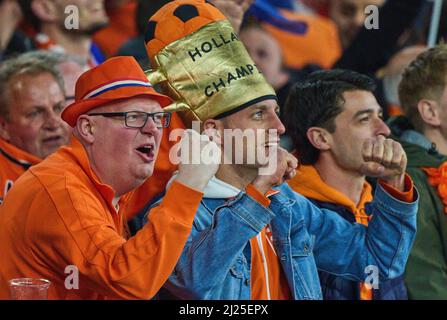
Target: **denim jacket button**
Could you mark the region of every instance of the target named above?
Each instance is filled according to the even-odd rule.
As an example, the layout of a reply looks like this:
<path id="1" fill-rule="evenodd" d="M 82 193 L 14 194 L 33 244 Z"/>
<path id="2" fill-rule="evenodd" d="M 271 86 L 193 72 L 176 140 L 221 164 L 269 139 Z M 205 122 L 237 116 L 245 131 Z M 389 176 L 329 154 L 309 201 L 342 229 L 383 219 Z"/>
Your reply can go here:
<path id="1" fill-rule="evenodd" d="M 308 252 L 309 250 L 309 248 L 306 244 L 303 249 L 305 251 L 303 252 Z"/>
<path id="2" fill-rule="evenodd" d="M 250 285 L 250 279 L 246 279 L 245 281 L 245 285 L 248 286 Z"/>

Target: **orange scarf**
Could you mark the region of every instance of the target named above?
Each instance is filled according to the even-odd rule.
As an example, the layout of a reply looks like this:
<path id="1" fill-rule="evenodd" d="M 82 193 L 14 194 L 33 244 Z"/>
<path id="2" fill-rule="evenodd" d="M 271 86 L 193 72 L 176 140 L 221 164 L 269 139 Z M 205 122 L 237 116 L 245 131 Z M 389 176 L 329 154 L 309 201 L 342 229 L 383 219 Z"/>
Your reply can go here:
<path id="1" fill-rule="evenodd" d="M 443 163 L 437 168 L 422 168 L 428 176 L 428 181 L 433 187 L 437 189 L 439 195 L 444 205 L 444 213 L 447 214 L 447 161 Z"/>

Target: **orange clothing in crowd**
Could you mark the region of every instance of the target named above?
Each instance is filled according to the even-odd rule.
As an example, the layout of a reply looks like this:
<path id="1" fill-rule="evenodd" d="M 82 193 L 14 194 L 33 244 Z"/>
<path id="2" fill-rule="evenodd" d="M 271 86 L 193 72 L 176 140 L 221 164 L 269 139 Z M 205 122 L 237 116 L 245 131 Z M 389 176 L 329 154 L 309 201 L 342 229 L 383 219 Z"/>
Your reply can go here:
<path id="1" fill-rule="evenodd" d="M 0 139 L 0 206 L 4 200 L 6 194 L 16 180 L 31 166 L 40 162 L 40 159 L 16 147 L 2 139 Z"/>
<path id="2" fill-rule="evenodd" d="M 94 43 L 98 45 L 105 56 L 110 57 L 116 54 L 122 45 L 132 38 L 138 35 L 135 19 L 137 5 L 137 1 L 133 0 L 130 0 L 118 8 L 109 10 L 108 12 L 109 20 L 109 25 L 95 33 L 93 37 Z"/>
<path id="3" fill-rule="evenodd" d="M 401 107 L 401 106 L 394 104 L 389 104 L 388 107 L 388 113 L 389 117 L 396 117 L 402 115 L 404 115 L 403 111 Z"/>
<path id="4" fill-rule="evenodd" d="M 290 292 L 290 289 L 273 245 L 273 234 L 267 225 L 257 236 L 250 240 L 251 252 L 251 300 L 291 300 L 292 296 Z M 280 191 L 273 190 L 269 191 L 266 197 L 251 185 L 246 188 L 246 193 L 267 208 L 270 203 L 269 197 L 276 194 Z"/>
<path id="5" fill-rule="evenodd" d="M 300 14 L 285 10 L 281 10 L 284 16 L 291 20 L 301 21 L 307 23 L 308 27 L 307 33 L 303 35 L 294 34 L 280 29 L 267 23 L 262 24 L 265 28 L 278 42 L 282 50 L 285 65 L 291 68 L 298 69 L 308 64 L 316 64 L 327 69 L 331 67 L 338 59 L 342 55 L 342 50 L 336 25 L 330 20 L 324 17 L 305 14 Z"/>
<path id="6" fill-rule="evenodd" d="M 300 0 L 301 2 L 310 8 L 314 10 L 319 14 L 324 16 L 327 17 L 329 16 L 329 1 L 332 1 L 330 0 Z"/>
<path id="7" fill-rule="evenodd" d="M 314 199 L 318 201 L 331 203 L 343 206 L 349 210 L 354 215 L 356 222 L 367 226 L 370 218 L 365 212 L 365 204 L 373 200 L 372 188 L 368 181 L 364 183 L 360 199 L 358 204 L 355 204 L 349 197 L 325 183 L 321 178 L 314 166 L 301 165 L 295 177 L 288 181 L 289 186 L 295 191 L 307 198 Z"/>
<path id="8" fill-rule="evenodd" d="M 370 184 L 365 181 L 359 201 L 356 205 L 349 197 L 325 183 L 321 178 L 318 172 L 314 166 L 301 165 L 295 177 L 287 182 L 293 190 L 307 198 L 342 206 L 349 210 L 354 216 L 356 222 L 367 226 L 371 217 L 365 213 L 365 204 L 373 200 L 372 188 Z M 379 182 L 385 190 L 396 198 L 406 202 L 411 202 L 413 199 L 413 189 L 411 179 L 407 175 L 405 189 L 409 192 L 400 192 L 383 182 Z M 372 300 L 372 289 L 368 289 L 364 284 L 360 284 L 360 300 Z"/>
<path id="9" fill-rule="evenodd" d="M 160 206 L 152 210 L 149 221 L 134 238 L 127 239 L 123 213 L 112 204 L 114 193 L 111 187 L 100 182 L 90 166 L 85 149 L 78 140 L 73 139 L 71 145 L 60 149 L 39 164 L 32 167 L 19 179 L 10 191 L 6 200 L 0 208 L 0 224 L 2 228 L 0 235 L 0 251 L 2 255 L 2 262 L 0 266 L 0 299 L 6 299 L 9 295 L 7 281 L 13 278 L 22 277 L 44 278 L 50 280 L 52 284 L 49 290 L 49 299 L 147 299 L 152 297 L 164 283 L 174 268 L 190 233 L 194 217 L 202 198 L 203 194 L 176 182 L 171 186 Z M 66 289 L 64 283 L 69 274 L 65 274 L 66 266 L 75 266 L 79 271 L 79 289 Z M 119 205 L 126 200 L 123 196 Z"/>

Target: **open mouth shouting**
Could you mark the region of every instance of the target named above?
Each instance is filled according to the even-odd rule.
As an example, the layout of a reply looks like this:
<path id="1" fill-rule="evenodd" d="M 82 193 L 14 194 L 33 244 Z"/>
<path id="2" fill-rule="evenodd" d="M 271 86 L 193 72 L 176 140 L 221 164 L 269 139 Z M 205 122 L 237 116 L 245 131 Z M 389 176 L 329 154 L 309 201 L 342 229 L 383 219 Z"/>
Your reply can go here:
<path id="1" fill-rule="evenodd" d="M 153 161 L 154 159 L 154 151 L 155 147 L 153 143 L 148 143 L 142 145 L 137 148 L 136 149 L 137 152 L 144 161 L 148 163 Z"/>

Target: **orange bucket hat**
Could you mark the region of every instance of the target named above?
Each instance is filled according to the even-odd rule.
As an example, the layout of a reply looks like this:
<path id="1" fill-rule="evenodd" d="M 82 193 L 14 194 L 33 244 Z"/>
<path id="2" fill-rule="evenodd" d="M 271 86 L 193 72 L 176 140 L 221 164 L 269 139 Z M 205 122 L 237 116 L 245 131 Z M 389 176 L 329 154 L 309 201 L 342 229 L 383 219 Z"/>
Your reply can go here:
<path id="1" fill-rule="evenodd" d="M 65 108 L 61 115 L 62 119 L 72 127 L 74 127 L 79 116 L 93 109 L 113 101 L 132 98 L 139 96 L 146 96 L 156 101 L 163 107 L 170 105 L 173 101 L 168 97 L 156 92 L 143 71 L 138 64 L 134 57 L 127 56 L 122 56 L 109 59 L 95 68 L 89 70 L 82 74 L 76 83 L 75 96 L 75 102 Z"/>

